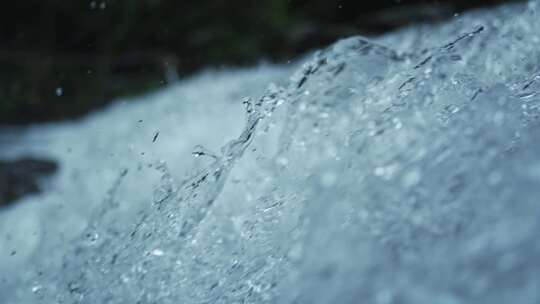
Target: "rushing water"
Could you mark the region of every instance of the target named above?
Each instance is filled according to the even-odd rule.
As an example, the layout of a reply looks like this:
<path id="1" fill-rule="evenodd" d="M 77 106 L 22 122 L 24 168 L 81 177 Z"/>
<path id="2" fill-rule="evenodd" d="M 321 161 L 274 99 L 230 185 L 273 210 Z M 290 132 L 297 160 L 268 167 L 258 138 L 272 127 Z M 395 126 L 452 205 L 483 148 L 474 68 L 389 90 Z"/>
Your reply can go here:
<path id="1" fill-rule="evenodd" d="M 540 26 L 537 0 L 522 4 L 469 13 L 437 27 L 417 26 L 372 41 L 357 37 L 347 39 L 317 53 L 287 81 L 283 80 L 289 69 L 264 67 L 259 70 L 219 74 L 210 72 L 150 98 L 163 101 L 121 105 L 79 123 L 28 129 L 3 154 L 50 153 L 62 159 L 63 171 L 47 193 L 0 215 L 6 220 L 15 216 L 26 219 L 2 229 L 4 247 L 20 247 L 19 254 L 2 256 L 0 292 L 7 303 L 259 303 L 540 303 L 540 128 Z M 265 91 L 259 88 L 272 81 Z"/>

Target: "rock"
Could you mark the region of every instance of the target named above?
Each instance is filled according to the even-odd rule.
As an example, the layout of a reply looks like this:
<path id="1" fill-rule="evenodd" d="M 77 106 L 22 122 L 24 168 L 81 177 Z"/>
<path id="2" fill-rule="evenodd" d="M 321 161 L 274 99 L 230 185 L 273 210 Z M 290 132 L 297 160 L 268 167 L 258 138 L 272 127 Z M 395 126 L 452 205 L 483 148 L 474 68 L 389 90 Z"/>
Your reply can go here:
<path id="1" fill-rule="evenodd" d="M 25 158 L 22 158 L 11 161 L 0 161 L 0 207 L 4 207 L 13 203 L 17 200 L 27 195 L 36 194 L 41 192 L 40 181 L 45 177 L 51 176 L 53 174 L 58 170 L 58 164 L 54 161 L 45 159 Z"/>

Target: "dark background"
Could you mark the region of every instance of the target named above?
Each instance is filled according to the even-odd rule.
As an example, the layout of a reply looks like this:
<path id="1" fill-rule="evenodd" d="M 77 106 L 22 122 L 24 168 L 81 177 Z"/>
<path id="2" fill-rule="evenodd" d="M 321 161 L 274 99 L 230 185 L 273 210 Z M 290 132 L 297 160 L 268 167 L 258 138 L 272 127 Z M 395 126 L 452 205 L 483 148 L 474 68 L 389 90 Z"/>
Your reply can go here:
<path id="1" fill-rule="evenodd" d="M 255 63 L 261 59 L 284 62 L 310 49 L 328 44 L 339 38 L 356 34 L 375 35 L 414 22 L 423 21 L 436 22 L 452 16 L 456 13 L 474 7 L 496 4 L 498 0 L 405 0 L 399 1 L 273 0 L 269 1 L 243 0 L 176 1 L 171 0 L 20 0 L 3 2 L 0 11 L 0 125 L 18 124 L 74 118 L 105 104 L 115 97 L 141 93 L 164 85 L 176 75 L 183 77 L 203 67 L 243 66 Z"/>
<path id="2" fill-rule="evenodd" d="M 334 0 L 207 0 L 15 0 L 3 2 L 0 8 L 0 132 L 7 125 L 23 125 L 36 122 L 52 121 L 77 118 L 92 110 L 103 106 L 116 97 L 138 94 L 158 88 L 205 67 L 246 66 L 265 59 L 274 62 L 286 62 L 311 49 L 326 45 L 340 38 L 353 35 L 377 35 L 404 25 L 417 22 L 438 22 L 470 8 L 497 4 L 503 0 L 393 0 L 374 1 Z M 55 160 L 28 158 L 0 161 L 0 208 L 11 204 L 23 196 L 40 191 L 40 180 L 55 173 L 59 167 Z"/>

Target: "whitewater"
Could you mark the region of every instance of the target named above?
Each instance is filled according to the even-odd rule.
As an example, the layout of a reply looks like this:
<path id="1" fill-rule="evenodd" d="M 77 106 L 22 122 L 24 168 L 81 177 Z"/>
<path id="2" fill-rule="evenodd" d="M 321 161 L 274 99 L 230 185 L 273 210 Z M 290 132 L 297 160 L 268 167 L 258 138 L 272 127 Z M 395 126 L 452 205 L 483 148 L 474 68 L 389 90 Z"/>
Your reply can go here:
<path id="1" fill-rule="evenodd" d="M 46 157 L 59 161 L 60 172 L 44 184 L 45 193 L 24 198 L 13 207 L 0 211 L 0 303 L 415 303 L 540 303 L 540 28 L 539 1 L 532 1 L 469 12 L 439 25 L 415 25 L 378 38 L 350 37 L 293 63 L 282 65 L 263 64 L 252 69 L 207 70 L 158 92 L 113 104 L 80 120 L 9 129 L 0 134 L 0 159 L 24 156 Z"/>

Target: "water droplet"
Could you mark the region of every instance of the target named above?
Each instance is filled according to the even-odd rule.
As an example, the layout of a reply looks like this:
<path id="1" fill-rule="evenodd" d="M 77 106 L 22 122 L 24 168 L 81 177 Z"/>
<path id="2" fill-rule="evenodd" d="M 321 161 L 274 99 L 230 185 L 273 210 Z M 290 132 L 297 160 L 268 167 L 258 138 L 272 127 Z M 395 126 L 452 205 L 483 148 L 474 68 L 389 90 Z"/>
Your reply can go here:
<path id="1" fill-rule="evenodd" d="M 163 251 L 160 249 L 155 249 L 151 251 L 150 254 L 154 256 L 162 256 L 164 255 L 164 251 Z"/>
<path id="2" fill-rule="evenodd" d="M 42 290 L 43 286 L 42 288 L 42 285 L 35 285 L 34 287 L 33 285 L 31 289 L 32 293 L 36 293 Z"/>
<path id="3" fill-rule="evenodd" d="M 497 171 L 493 171 L 495 172 L 491 172 L 488 176 L 488 184 L 491 186 L 495 186 L 499 184 L 502 180 L 503 177 L 501 173 Z"/>
<path id="4" fill-rule="evenodd" d="M 193 149 L 192 154 L 194 157 L 207 156 L 216 159 L 218 159 L 217 155 L 208 149 L 201 145 L 196 145 Z"/>
<path id="5" fill-rule="evenodd" d="M 337 180 L 337 174 L 336 176 L 335 172 L 326 172 L 324 173 L 323 173 L 320 179 L 320 182 L 323 187 L 329 187 L 334 186 Z"/>
<path id="6" fill-rule="evenodd" d="M 493 122 L 498 125 L 502 125 L 504 121 L 505 116 L 503 112 L 501 111 L 497 111 L 493 116 Z"/>
<path id="7" fill-rule="evenodd" d="M 288 164 L 288 159 L 284 157 L 279 157 L 276 159 L 276 163 L 281 166 L 287 166 Z"/>
<path id="8" fill-rule="evenodd" d="M 92 245 L 96 244 L 99 239 L 99 234 L 94 232 L 95 233 L 88 233 L 86 234 L 86 238 L 89 244 Z"/>
<path id="9" fill-rule="evenodd" d="M 420 170 L 416 169 L 414 169 L 405 173 L 404 177 L 403 175 L 402 183 L 404 187 L 408 188 L 416 186 L 421 180 L 421 174 Z"/>

